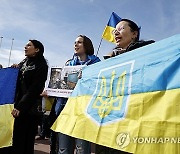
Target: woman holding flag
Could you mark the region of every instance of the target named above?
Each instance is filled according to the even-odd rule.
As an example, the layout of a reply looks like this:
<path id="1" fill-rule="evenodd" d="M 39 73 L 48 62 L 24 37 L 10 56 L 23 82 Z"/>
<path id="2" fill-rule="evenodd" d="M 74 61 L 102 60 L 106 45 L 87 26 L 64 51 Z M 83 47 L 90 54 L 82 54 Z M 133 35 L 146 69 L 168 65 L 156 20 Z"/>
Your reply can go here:
<path id="1" fill-rule="evenodd" d="M 68 60 L 66 63 L 67 66 L 84 65 L 90 65 L 100 61 L 100 59 L 96 56 L 94 54 L 94 48 L 92 42 L 87 36 L 83 35 L 79 35 L 76 39 L 74 45 L 74 52 L 75 52 L 72 59 Z M 77 139 L 61 133 L 58 134 L 59 138 L 59 149 L 58 154 L 69 154 L 73 153 L 74 149 L 74 142 L 75 140 L 75 145 L 76 153 L 79 154 L 90 154 L 90 143 L 87 141 L 81 139 Z M 66 99 L 67 102 L 67 99 L 65 98 L 58 98 L 58 102 L 60 100 Z M 64 102 L 63 100 L 62 102 Z"/>
<path id="2" fill-rule="evenodd" d="M 39 115 L 38 106 L 41 102 L 42 101 L 40 95 L 43 91 L 45 82 L 47 77 L 48 67 L 47 63 L 43 55 L 44 51 L 44 47 L 42 43 L 36 40 L 29 40 L 25 47 L 25 55 L 26 57 L 21 63 L 12 65 L 12 67 L 19 68 L 19 73 L 16 92 L 16 97 L 13 111 L 11 113 L 15 119 L 14 125 L 13 140 L 13 147 L 12 154 L 33 154 L 34 152 L 34 146 L 35 136 L 37 132 L 38 126 L 38 119 Z"/>
<path id="3" fill-rule="evenodd" d="M 127 19 L 121 19 L 119 23 L 117 24 L 115 29 L 112 32 L 113 35 L 115 40 L 116 46 L 111 52 L 104 56 L 104 59 L 110 58 L 130 51 L 144 46 L 156 42 L 152 40 L 148 41 L 141 41 L 139 40 L 140 34 L 140 29 L 137 25 L 136 23 L 131 20 Z M 129 153 L 125 152 L 107 147 L 97 145 L 96 148 L 96 150 L 97 154 L 127 154 Z"/>

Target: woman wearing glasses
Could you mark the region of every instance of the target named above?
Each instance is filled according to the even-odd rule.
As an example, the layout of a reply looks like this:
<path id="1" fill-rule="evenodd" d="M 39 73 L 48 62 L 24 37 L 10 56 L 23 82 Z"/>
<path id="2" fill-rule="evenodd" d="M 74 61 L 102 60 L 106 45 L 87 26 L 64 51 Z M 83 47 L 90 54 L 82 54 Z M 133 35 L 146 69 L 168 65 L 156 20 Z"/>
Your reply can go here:
<path id="1" fill-rule="evenodd" d="M 112 32 L 115 38 L 116 44 L 116 46 L 111 52 L 104 56 L 104 59 L 110 58 L 130 51 L 155 42 L 155 41 L 152 40 L 148 41 L 141 41 L 139 40 L 140 34 L 140 29 L 135 22 L 132 21 L 128 19 L 122 19 L 116 26 L 116 27 L 113 32 Z M 96 145 L 96 153 L 99 154 L 129 154 L 126 152 L 122 152 L 124 151 L 117 150 L 102 146 Z"/>
<path id="2" fill-rule="evenodd" d="M 141 41 L 139 40 L 140 34 L 140 29 L 135 22 L 132 21 L 128 19 L 122 19 L 116 26 L 115 31 L 114 29 L 113 34 L 115 38 L 116 43 L 116 47 L 113 50 L 113 51 L 104 56 L 105 59 L 116 56 L 135 49 L 149 44 L 154 43 L 154 41 L 153 40 L 147 41 Z"/>

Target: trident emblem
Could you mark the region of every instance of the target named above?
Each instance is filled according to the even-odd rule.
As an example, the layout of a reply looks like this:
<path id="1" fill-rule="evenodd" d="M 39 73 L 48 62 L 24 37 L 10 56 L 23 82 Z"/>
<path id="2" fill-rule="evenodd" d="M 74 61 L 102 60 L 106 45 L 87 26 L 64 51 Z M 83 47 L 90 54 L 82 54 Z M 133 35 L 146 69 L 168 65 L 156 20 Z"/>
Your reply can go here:
<path id="1" fill-rule="evenodd" d="M 101 118 L 103 118 L 107 116 L 112 110 L 120 110 L 122 103 L 122 102 L 124 95 L 124 90 L 126 75 L 126 71 L 125 71 L 118 77 L 118 81 L 117 85 L 112 84 L 114 83 L 115 73 L 116 75 L 115 70 L 112 73 L 112 74 L 110 82 L 110 89 L 107 95 L 106 86 L 106 79 L 103 75 L 102 79 L 99 93 L 94 103 L 93 104 L 93 108 L 97 108 L 98 109 L 98 113 Z M 113 90 L 114 88 L 116 92 L 114 96 L 113 95 Z M 118 101 L 118 105 L 116 106 L 113 104 L 117 103 Z"/>
<path id="2" fill-rule="evenodd" d="M 127 110 L 129 99 L 129 97 L 131 93 L 132 73 L 135 61 L 133 60 L 131 61 L 111 66 L 108 67 L 100 70 L 98 75 L 98 79 L 94 81 L 96 81 L 96 87 L 92 96 L 86 109 L 86 113 L 88 117 L 98 124 L 103 124 L 118 120 L 120 120 L 125 117 Z"/>

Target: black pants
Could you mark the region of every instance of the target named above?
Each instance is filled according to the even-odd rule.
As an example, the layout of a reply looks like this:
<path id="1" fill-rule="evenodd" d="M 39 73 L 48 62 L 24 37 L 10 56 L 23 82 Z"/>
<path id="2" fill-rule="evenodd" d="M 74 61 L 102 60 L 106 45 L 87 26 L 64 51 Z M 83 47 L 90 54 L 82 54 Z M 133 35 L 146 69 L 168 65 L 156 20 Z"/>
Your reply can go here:
<path id="1" fill-rule="evenodd" d="M 58 148 L 58 133 L 53 131 L 54 130 L 51 130 L 50 137 L 50 154 L 57 154 Z"/>
<path id="2" fill-rule="evenodd" d="M 49 117 L 48 116 L 50 115 L 46 115 L 44 114 L 41 118 L 41 124 L 40 122 L 41 128 L 40 136 L 43 138 L 48 137 L 49 139 L 50 135 L 50 128 L 49 121 Z"/>
<path id="3" fill-rule="evenodd" d="M 13 138 L 13 145 L 12 154 L 34 154 L 34 147 L 35 137 L 37 132 L 38 126 L 38 117 L 34 115 L 21 115 L 21 116 L 15 119 L 14 127 Z"/>
<path id="4" fill-rule="evenodd" d="M 0 154 L 12 154 L 12 147 L 11 146 L 9 147 L 0 148 Z"/>
<path id="5" fill-rule="evenodd" d="M 59 101 L 58 103 L 56 98 L 55 102 L 54 102 L 52 107 L 51 110 L 49 117 L 49 123 L 50 127 L 51 127 L 59 115 L 60 113 L 63 109 L 67 100 L 68 99 L 63 99 L 63 102 L 60 103 Z M 57 154 L 58 144 L 58 133 L 53 131 L 54 130 L 51 130 L 50 137 L 50 154 Z"/>

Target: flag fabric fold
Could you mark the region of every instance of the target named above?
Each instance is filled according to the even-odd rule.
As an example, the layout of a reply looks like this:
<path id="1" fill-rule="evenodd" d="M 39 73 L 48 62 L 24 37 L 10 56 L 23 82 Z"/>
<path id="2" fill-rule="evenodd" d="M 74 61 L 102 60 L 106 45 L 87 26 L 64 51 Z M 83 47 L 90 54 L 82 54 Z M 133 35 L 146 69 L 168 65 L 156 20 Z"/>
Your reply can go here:
<path id="1" fill-rule="evenodd" d="M 83 69 L 82 77 L 78 82 L 74 90 L 65 107 L 51 128 L 55 131 L 92 142 L 101 145 L 128 152 L 137 154 L 160 153 L 169 154 L 180 153 L 180 127 L 179 123 L 180 115 L 180 104 L 179 106 L 180 97 L 180 35 L 176 35 L 152 44 L 123 54 L 89 66 Z"/>
<path id="2" fill-rule="evenodd" d="M 11 112 L 14 107 L 14 100 L 16 87 L 16 83 L 18 74 L 18 69 L 10 68 L 3 68 L 5 69 L 0 69 L 0 148 L 7 147 L 12 145 L 12 141 L 13 129 L 14 119 L 12 115 L 11 116 Z"/>
<path id="3" fill-rule="evenodd" d="M 110 42 L 116 43 L 115 42 L 115 41 L 112 31 L 113 33 L 113 31 L 116 27 L 116 25 L 120 22 L 121 18 L 115 13 L 113 12 L 109 20 L 107 25 L 106 26 L 102 35 L 102 38 Z"/>

